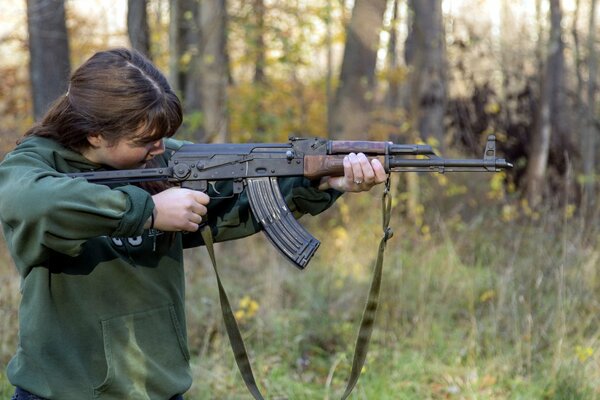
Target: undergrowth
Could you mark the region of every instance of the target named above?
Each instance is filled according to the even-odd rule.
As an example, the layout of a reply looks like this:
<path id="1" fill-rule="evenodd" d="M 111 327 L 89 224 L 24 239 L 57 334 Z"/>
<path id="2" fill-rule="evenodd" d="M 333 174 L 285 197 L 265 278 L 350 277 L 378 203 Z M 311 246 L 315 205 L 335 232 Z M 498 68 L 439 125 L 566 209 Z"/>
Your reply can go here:
<path id="1" fill-rule="evenodd" d="M 555 400 L 600 398 L 600 295 L 598 234 L 571 206 L 552 207 L 535 214 L 515 198 L 489 196 L 487 184 L 465 178 L 452 178 L 468 190 L 448 190 L 447 183 L 424 179 L 421 221 L 410 220 L 402 206 L 402 193 L 396 193 L 392 225 L 396 233 L 387 246 L 378 314 L 368 357 L 352 399 L 532 399 Z M 294 269 L 259 235 L 234 243 L 217 244 L 217 260 L 244 336 L 258 383 L 268 399 L 337 399 L 343 392 L 352 362 L 353 347 L 369 285 L 370 275 L 381 231 L 378 191 L 370 194 L 344 196 L 334 208 L 317 217 L 303 217 L 300 222 L 323 243 L 305 272 Z M 204 248 L 187 252 L 187 291 L 189 340 L 194 382 L 187 399 L 250 399 L 231 354 L 222 322 L 215 280 Z M 1 359 L 5 366 L 16 346 L 18 279 L 3 247 L 0 268 L 0 322 L 3 327 L 0 339 Z M 9 398 L 11 389 L 4 375 L 0 375 L 0 397 Z"/>

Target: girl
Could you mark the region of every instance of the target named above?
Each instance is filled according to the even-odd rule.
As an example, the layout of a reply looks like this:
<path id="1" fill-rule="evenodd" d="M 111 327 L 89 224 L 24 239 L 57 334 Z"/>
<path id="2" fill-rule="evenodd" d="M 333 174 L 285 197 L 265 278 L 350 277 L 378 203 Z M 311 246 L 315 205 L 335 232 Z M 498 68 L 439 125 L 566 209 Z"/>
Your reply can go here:
<path id="1" fill-rule="evenodd" d="M 92 184 L 81 178 L 73 179 L 64 174 L 102 169 L 142 168 L 147 165 L 166 166 L 170 156 L 182 143 L 171 138 L 182 123 L 182 105 L 164 77 L 151 63 L 137 52 L 125 49 L 114 49 L 95 54 L 73 73 L 67 93 L 56 101 L 41 122 L 33 127 L 0 165 L 0 218 L 7 244 L 22 279 L 20 313 L 19 346 L 7 369 L 8 378 L 16 388 L 14 399 L 179 399 L 191 384 L 184 306 L 183 248 L 204 244 L 198 232 L 199 223 L 208 222 L 217 241 L 241 238 L 261 229 L 253 218 L 245 195 L 211 200 L 205 193 L 174 187 L 109 186 Z M 345 176 L 324 179 L 316 185 L 303 178 L 283 179 L 280 187 L 294 215 L 319 213 L 329 207 L 343 191 L 365 191 L 387 178 L 379 161 L 369 162 L 364 155 L 351 154 L 345 159 Z"/>

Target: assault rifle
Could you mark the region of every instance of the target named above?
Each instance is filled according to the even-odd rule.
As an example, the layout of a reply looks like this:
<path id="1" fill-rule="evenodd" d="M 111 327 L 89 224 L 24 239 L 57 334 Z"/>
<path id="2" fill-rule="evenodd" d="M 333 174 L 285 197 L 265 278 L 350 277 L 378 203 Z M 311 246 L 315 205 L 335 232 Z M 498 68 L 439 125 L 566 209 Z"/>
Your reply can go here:
<path id="1" fill-rule="evenodd" d="M 173 153 L 166 168 L 158 168 L 91 172 L 68 174 L 72 177 L 82 177 L 99 184 L 114 184 L 134 182 L 165 180 L 178 184 L 184 188 L 207 191 L 209 182 L 228 180 L 232 182 L 234 194 L 246 190 L 253 214 L 260 221 L 269 240 L 295 265 L 301 269 L 305 268 L 319 245 L 319 241 L 299 224 L 288 209 L 278 186 L 277 177 L 302 176 L 312 180 L 327 176 L 340 176 L 344 174 L 343 159 L 346 154 L 362 152 L 368 156 L 379 158 L 387 172 L 408 172 L 412 171 L 437 172 L 470 171 L 494 172 L 513 167 L 507 160 L 496 158 L 495 136 L 489 136 L 482 159 L 445 159 L 436 155 L 431 146 L 416 144 L 395 144 L 390 142 L 352 141 L 333 141 L 316 138 L 290 138 L 289 143 L 275 144 L 186 144 Z M 387 241 L 391 235 L 388 227 L 391 203 L 387 190 L 383 194 L 384 235 L 381 241 L 370 288 L 357 339 L 350 376 L 342 399 L 346 399 L 353 389 L 360 375 L 366 356 L 377 308 L 382 273 L 383 253 Z M 219 276 L 214 254 L 210 229 L 201 229 L 202 234 L 216 274 L 223 317 L 235 358 L 247 388 L 256 400 L 264 399 L 256 383 L 242 337 L 226 293 Z"/>
<path id="2" fill-rule="evenodd" d="M 263 227 L 266 235 L 273 245 L 297 267 L 303 270 L 321 243 L 299 224 L 288 209 L 278 186 L 277 177 L 302 176 L 312 180 L 327 176 L 340 176 L 344 174 L 343 159 L 346 154 L 361 152 L 370 157 L 378 157 L 387 172 L 437 172 L 441 173 L 458 171 L 477 172 L 494 172 L 513 167 L 507 160 L 496 158 L 496 144 L 494 136 L 489 136 L 482 159 L 447 159 L 437 156 L 432 147 L 424 144 L 396 144 L 391 142 L 327 140 L 318 138 L 305 138 L 291 137 L 288 143 L 206 144 L 185 144 L 173 154 L 166 168 L 160 168 L 102 171 L 68 174 L 72 177 L 82 177 L 93 183 L 108 184 L 165 180 L 178 184 L 182 187 L 206 192 L 210 182 L 226 180 L 232 181 L 234 195 L 246 188 L 252 211 Z"/>

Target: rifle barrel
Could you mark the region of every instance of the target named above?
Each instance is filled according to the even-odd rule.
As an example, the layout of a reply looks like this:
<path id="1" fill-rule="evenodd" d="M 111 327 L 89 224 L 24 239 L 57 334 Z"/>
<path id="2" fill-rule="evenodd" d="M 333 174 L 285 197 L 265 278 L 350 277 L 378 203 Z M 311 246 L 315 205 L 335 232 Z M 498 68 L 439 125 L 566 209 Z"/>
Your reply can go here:
<path id="1" fill-rule="evenodd" d="M 433 172 L 470 171 L 483 171 L 496 172 L 508 168 L 512 168 L 512 164 L 503 159 L 447 159 L 435 157 L 424 159 L 404 159 L 391 156 L 389 159 L 389 168 L 391 172 L 401 172 L 406 171 L 425 172 L 429 171 Z"/>

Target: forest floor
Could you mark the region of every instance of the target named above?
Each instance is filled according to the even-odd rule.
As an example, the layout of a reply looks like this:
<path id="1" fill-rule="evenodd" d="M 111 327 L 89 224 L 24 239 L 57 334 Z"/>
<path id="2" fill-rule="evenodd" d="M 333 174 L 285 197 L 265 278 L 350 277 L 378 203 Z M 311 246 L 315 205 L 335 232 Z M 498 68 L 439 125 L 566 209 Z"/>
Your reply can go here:
<path id="1" fill-rule="evenodd" d="M 473 178 L 458 174 L 446 179 L 421 177 L 421 219 L 411 222 L 403 211 L 404 192 L 393 191 L 395 207 L 391 223 L 396 235 L 388 242 L 378 314 L 365 367 L 351 399 L 600 399 L 600 283 L 598 227 L 590 227 L 571 204 L 535 212 L 511 195 L 498 196 L 489 175 Z M 319 216 L 301 218 L 301 223 L 323 243 L 308 268 L 300 272 L 286 262 L 262 235 L 216 246 L 223 279 L 247 345 L 259 386 L 268 399 L 333 399 L 341 397 L 352 363 L 352 352 L 381 232 L 378 190 L 369 194 L 344 196 L 335 207 Z M 237 370 L 222 323 L 216 283 L 205 249 L 192 249 L 186 254 L 188 338 L 194 383 L 186 399 L 251 399 Z M 16 347 L 19 279 L 3 243 L 0 248 L 0 364 L 5 367 Z M 0 398 L 9 398 L 12 390 L 3 370 L 0 376 Z"/>

